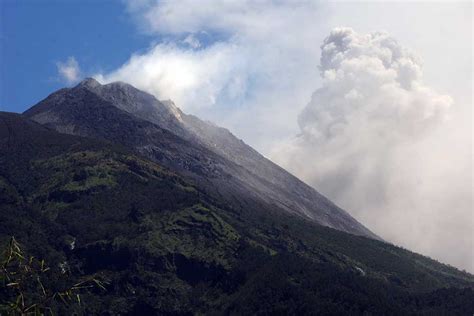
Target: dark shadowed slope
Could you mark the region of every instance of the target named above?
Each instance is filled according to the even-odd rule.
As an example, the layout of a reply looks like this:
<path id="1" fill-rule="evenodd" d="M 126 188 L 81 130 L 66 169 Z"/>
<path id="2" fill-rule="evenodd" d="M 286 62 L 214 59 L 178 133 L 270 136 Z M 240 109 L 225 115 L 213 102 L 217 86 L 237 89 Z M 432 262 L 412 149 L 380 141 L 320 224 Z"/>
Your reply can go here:
<path id="1" fill-rule="evenodd" d="M 265 158 L 226 130 L 204 122 L 193 116 L 185 115 L 169 101 L 161 102 L 150 95 L 124 83 L 116 83 L 101 85 L 93 79 L 87 79 L 74 88 L 59 90 L 24 113 L 27 117 L 65 133 L 105 139 L 134 148 L 148 157 L 192 178 L 212 194 L 217 194 L 230 204 L 237 208 L 251 208 L 260 203 L 284 211 L 308 218 L 320 224 L 358 235 L 378 238 L 366 228 L 315 190 Z"/>
<path id="2" fill-rule="evenodd" d="M 381 315 L 471 315 L 474 311 L 474 277 L 424 257 L 374 239 L 353 235 L 319 225 L 308 219 L 261 205 L 252 209 L 236 210 L 210 195 L 198 185 L 122 146 L 107 142 L 58 133 L 16 114 L 0 112 L 0 248 L 14 235 L 29 253 L 47 260 L 55 271 L 66 269 L 72 278 L 98 273 L 109 281 L 106 290 L 84 294 L 82 305 L 68 305 L 62 315 L 164 315 L 214 314 Z M 10 296 L 8 287 L 0 287 L 0 303 Z M 172 141 L 173 137 L 163 131 L 162 137 Z"/>

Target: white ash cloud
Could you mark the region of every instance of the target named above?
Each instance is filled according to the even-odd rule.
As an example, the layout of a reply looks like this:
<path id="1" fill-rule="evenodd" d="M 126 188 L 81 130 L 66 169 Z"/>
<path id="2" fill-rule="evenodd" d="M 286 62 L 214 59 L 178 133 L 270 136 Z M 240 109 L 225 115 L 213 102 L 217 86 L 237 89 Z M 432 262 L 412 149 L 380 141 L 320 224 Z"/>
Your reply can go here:
<path id="1" fill-rule="evenodd" d="M 56 63 L 58 74 L 61 80 L 62 80 L 68 84 L 71 84 L 76 83 L 80 80 L 81 76 L 81 71 L 78 63 L 74 56 L 70 56 L 66 61 L 62 62 L 58 62 Z"/>
<path id="2" fill-rule="evenodd" d="M 473 228 L 472 217 L 472 153 L 469 146 L 469 129 L 458 129 L 459 121 L 453 119 L 455 104 L 450 96 L 439 93 L 424 83 L 422 67 L 420 59 L 401 45 L 386 32 L 360 34 L 349 28 L 335 28 L 321 46 L 320 70 L 323 81 L 321 87 L 314 92 L 311 100 L 300 114 L 298 120 L 301 132 L 297 138 L 274 150 L 273 158 L 347 209 L 360 220 L 385 239 L 434 257 L 442 257 L 457 265 L 472 271 Z"/>

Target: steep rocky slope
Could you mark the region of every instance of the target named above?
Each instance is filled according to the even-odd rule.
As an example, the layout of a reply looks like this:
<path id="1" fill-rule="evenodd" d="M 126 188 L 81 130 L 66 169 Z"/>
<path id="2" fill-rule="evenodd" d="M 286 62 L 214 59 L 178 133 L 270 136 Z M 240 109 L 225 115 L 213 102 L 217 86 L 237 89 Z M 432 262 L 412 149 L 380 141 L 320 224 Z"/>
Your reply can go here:
<path id="1" fill-rule="evenodd" d="M 24 113 L 29 118 L 63 133 L 105 139 L 134 148 L 149 158 L 193 179 L 209 193 L 237 208 L 253 208 L 257 205 L 261 204 L 304 217 L 323 225 L 358 235 L 379 238 L 349 215 L 315 190 L 271 162 L 226 130 L 200 120 L 196 117 L 183 114 L 171 101 L 161 102 L 150 95 L 124 83 L 113 83 L 103 86 L 93 79 L 87 79 L 74 88 L 59 90 Z"/>

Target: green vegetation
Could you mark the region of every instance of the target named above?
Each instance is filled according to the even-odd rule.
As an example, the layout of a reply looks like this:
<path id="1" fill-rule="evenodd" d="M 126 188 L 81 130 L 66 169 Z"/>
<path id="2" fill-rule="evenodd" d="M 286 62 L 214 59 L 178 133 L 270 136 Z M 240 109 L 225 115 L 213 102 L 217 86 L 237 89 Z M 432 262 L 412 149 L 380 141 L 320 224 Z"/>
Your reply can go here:
<path id="1" fill-rule="evenodd" d="M 69 293 L 75 304 L 52 304 L 58 314 L 94 315 L 107 311 L 109 315 L 192 314 L 353 314 L 377 315 L 444 314 L 454 315 L 472 314 L 474 310 L 474 277 L 430 259 L 379 241 L 351 235 L 311 223 L 301 218 L 278 212 L 265 206 L 260 209 L 234 208 L 210 197 L 189 181 L 120 147 L 43 130 L 27 133 L 28 128 L 20 126 L 27 135 L 13 143 L 0 143 L 0 246 L 8 249 L 12 236 L 16 237 L 29 257 L 33 256 L 34 276 L 40 275 L 48 296 L 71 289 L 82 281 L 100 275 L 108 281 L 106 291 L 94 289 L 80 293 L 80 307 L 73 291 Z M 0 290 L 0 303 L 11 307 L 19 296 L 5 282 Z M 22 311 L 39 301 L 41 290 L 29 275 L 27 284 L 33 284 L 31 300 L 20 307 Z M 50 270 L 43 274 L 41 260 L 51 263 Z M 43 310 L 51 305 L 43 304 Z"/>
<path id="2" fill-rule="evenodd" d="M 230 268 L 231 263 L 229 260 L 238 246 L 238 242 L 240 237 L 237 231 L 214 212 L 200 204 L 191 207 L 176 211 L 158 215 L 154 214 L 147 215 L 143 220 L 141 228 L 149 232 L 146 237 L 148 239 L 141 241 L 147 246 L 146 251 L 156 254 L 168 254 L 179 253 L 188 258 L 217 265 L 220 265 L 225 268 Z"/>
<path id="3" fill-rule="evenodd" d="M 44 315 L 47 313 L 53 315 L 58 311 L 76 310 L 81 308 L 81 294 L 85 291 L 89 291 L 94 288 L 99 288 L 106 290 L 102 281 L 96 276 L 88 276 L 84 278 L 73 280 L 70 275 L 67 275 L 67 263 L 59 263 L 60 271 L 56 271 L 47 266 L 45 261 L 25 254 L 14 237 L 12 237 L 2 255 L 0 278 L 1 287 L 0 292 L 2 299 L 0 303 L 0 313 L 5 313 L 9 315 Z M 75 302 L 79 306 L 72 306 Z"/>

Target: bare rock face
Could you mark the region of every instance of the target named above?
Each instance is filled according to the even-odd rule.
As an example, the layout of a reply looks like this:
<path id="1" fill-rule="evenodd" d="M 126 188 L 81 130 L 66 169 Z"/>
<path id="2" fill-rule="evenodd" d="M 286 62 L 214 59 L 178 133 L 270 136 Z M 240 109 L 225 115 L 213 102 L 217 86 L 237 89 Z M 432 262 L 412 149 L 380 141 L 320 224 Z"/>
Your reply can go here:
<path id="1" fill-rule="evenodd" d="M 263 205 L 282 212 L 290 213 L 320 224 L 346 232 L 376 239 L 380 239 L 344 211 L 312 188 L 266 158 L 225 129 L 201 120 L 194 116 L 185 114 L 170 101 L 160 101 L 151 95 L 137 89 L 126 83 L 118 82 L 102 85 L 90 77 L 73 88 L 59 90 L 25 112 L 25 116 L 35 121 L 64 133 L 102 139 L 121 144 L 134 149 L 146 157 L 162 164 L 191 179 L 211 195 L 231 206 L 237 211 L 245 211 L 257 210 Z"/>

